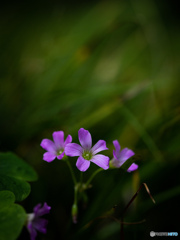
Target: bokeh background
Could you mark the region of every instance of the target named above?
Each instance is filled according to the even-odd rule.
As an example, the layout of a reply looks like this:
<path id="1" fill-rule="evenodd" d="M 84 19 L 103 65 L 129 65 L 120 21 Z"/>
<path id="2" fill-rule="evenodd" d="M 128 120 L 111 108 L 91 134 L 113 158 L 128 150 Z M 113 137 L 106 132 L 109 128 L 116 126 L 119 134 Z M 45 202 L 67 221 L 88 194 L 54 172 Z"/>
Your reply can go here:
<path id="1" fill-rule="evenodd" d="M 0 47 L 0 111 L 1 115 L 0 120 L 1 131 L 0 138 L 0 151 L 13 151 L 31 165 L 38 172 L 39 178 L 37 182 L 32 183 L 32 190 L 30 195 L 22 204 L 27 212 L 31 212 L 34 205 L 45 202 L 52 206 L 51 214 L 47 217 L 49 221 L 47 235 L 39 234 L 37 239 L 51 240 L 62 239 L 113 240 L 120 239 L 120 227 L 118 223 L 109 218 L 97 219 L 87 226 L 90 221 L 110 210 L 116 204 L 115 217 L 120 217 L 124 207 L 143 182 L 147 184 L 156 202 L 155 206 L 143 188 L 126 214 L 125 222 L 134 222 L 146 219 L 142 224 L 124 226 L 125 239 L 150 239 L 149 231 L 164 232 L 179 232 L 179 210 L 180 190 L 179 171 L 180 145 L 179 66 L 180 41 L 178 1 L 162 0 L 132 0 L 106 1 L 102 0 L 82 1 L 33 1 L 16 2 L 2 3 L 0 13 L 0 29 L 1 34 Z M 85 208 L 80 202 L 79 222 L 74 226 L 71 221 L 71 206 L 73 202 L 73 183 L 67 167 L 65 163 L 57 160 L 48 164 L 41 159 L 44 151 L 39 145 L 43 138 L 52 138 L 53 131 L 63 130 L 66 136 L 71 133 L 74 141 L 78 142 L 78 131 L 80 127 L 90 130 L 95 144 L 99 139 L 105 139 L 109 148 L 107 155 L 112 158 L 113 146 L 112 141 L 118 139 L 122 147 L 127 147 L 133 150 L 136 154 L 134 159 L 139 166 L 139 170 L 133 173 L 126 173 L 121 170 L 105 171 L 100 173 L 93 181 L 93 188 L 88 190 L 89 201 Z M 87 178 L 98 168 L 92 164 L 83 178 Z M 19 239 L 29 239 L 28 233 L 25 228 Z M 80 174 L 75 166 L 76 158 L 71 160 L 76 176 Z"/>

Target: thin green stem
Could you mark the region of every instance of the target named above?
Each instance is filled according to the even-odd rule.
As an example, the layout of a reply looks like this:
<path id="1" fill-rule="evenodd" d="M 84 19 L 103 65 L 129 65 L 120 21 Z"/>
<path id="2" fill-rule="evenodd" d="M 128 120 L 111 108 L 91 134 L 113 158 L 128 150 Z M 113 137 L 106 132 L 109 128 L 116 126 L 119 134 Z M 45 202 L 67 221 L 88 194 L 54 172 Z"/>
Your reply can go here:
<path id="1" fill-rule="evenodd" d="M 78 205 L 77 204 L 78 200 L 77 202 L 78 197 L 77 199 L 78 189 L 78 185 L 75 185 L 74 188 L 74 204 Z"/>
<path id="2" fill-rule="evenodd" d="M 81 172 L 80 177 L 80 183 L 82 186 L 83 182 L 83 172 Z"/>
<path id="3" fill-rule="evenodd" d="M 72 176 L 73 181 L 75 186 L 77 185 L 77 181 L 75 176 L 71 165 L 69 161 L 68 160 L 67 158 L 66 162 L 68 166 Z"/>
<path id="4" fill-rule="evenodd" d="M 100 171 L 105 170 L 101 168 L 100 168 L 98 169 L 94 172 L 86 183 L 85 185 L 88 186 L 93 179 Z"/>
<path id="5" fill-rule="evenodd" d="M 74 202 L 72 206 L 72 219 L 73 223 L 77 223 L 78 211 L 78 204 L 77 206 L 78 200 L 78 190 L 79 186 L 77 185 L 75 185 L 74 188 Z"/>

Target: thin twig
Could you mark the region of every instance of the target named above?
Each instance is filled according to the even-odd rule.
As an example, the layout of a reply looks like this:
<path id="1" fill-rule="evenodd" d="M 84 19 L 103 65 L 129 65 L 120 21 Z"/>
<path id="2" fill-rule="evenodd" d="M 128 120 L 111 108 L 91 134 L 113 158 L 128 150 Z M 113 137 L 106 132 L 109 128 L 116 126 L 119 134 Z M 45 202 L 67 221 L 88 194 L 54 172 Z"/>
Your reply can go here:
<path id="1" fill-rule="evenodd" d="M 124 240 L 124 225 L 132 225 L 144 223 L 146 220 L 144 219 L 140 221 L 134 222 L 125 222 L 123 221 L 124 217 L 125 214 L 127 210 L 137 196 L 140 191 L 142 188 L 144 186 L 153 203 L 155 203 L 155 201 L 150 192 L 148 187 L 146 183 L 142 183 L 137 191 L 133 196 L 124 209 L 123 214 L 122 212 L 121 220 L 118 219 L 112 216 L 107 215 L 103 216 L 101 216 L 97 217 L 85 225 L 84 228 L 88 228 L 95 220 L 99 219 L 103 219 L 108 218 L 113 220 L 119 223 L 120 225 L 120 239 L 123 240 Z"/>
<path id="2" fill-rule="evenodd" d="M 119 239 L 124 240 L 124 230 L 123 226 L 124 224 L 123 222 L 124 216 L 127 210 L 132 203 L 135 199 L 142 188 L 144 186 L 147 192 L 154 204 L 155 204 L 155 201 L 151 194 L 149 189 L 146 183 L 142 183 L 137 191 L 133 196 L 129 202 L 126 206 L 122 214 L 121 221 L 121 225 L 120 236 L 121 238 Z"/>

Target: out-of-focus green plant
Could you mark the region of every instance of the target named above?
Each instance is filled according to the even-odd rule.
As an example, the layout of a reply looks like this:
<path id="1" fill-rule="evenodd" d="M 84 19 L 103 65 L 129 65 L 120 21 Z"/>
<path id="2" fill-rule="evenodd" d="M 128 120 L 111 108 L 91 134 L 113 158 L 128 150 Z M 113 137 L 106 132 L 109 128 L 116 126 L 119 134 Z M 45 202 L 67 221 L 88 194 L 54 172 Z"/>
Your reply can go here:
<path id="1" fill-rule="evenodd" d="M 26 213 L 24 209 L 18 204 L 16 204 L 14 203 L 15 199 L 13 192 L 4 190 L 6 191 L 0 191 L 0 239 L 5 240 L 16 240 L 19 235 L 25 223 L 26 219 Z"/>
<path id="2" fill-rule="evenodd" d="M 19 235 L 21 231 L 27 220 L 27 215 L 23 207 L 14 202 L 19 202 L 25 199 L 29 195 L 30 191 L 30 185 L 26 181 L 33 181 L 37 180 L 37 173 L 33 170 L 31 166 L 26 163 L 21 159 L 14 154 L 9 152 L 10 153 L 0 153 L 0 240 L 15 240 Z"/>
<path id="3" fill-rule="evenodd" d="M 36 172 L 32 169 L 33 168 L 14 154 L 9 152 L 10 153 L 0 153 L 0 191 L 4 190 L 8 190 L 14 193 L 16 201 L 21 201 L 23 200 L 29 195 L 30 191 L 30 187 L 29 183 L 26 182 L 29 181 L 33 181 L 37 180 L 37 176 Z"/>

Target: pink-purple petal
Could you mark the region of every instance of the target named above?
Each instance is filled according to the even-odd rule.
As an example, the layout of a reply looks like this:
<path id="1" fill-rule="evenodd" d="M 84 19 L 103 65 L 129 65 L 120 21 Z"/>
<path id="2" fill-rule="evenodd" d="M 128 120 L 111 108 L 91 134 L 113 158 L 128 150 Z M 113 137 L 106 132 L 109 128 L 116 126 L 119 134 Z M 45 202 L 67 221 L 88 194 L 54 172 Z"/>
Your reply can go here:
<path id="1" fill-rule="evenodd" d="M 27 228 L 30 234 L 30 236 L 31 240 L 35 240 L 37 236 L 37 233 L 33 226 L 32 222 L 31 222 L 27 224 Z"/>
<path id="2" fill-rule="evenodd" d="M 98 154 L 94 156 L 93 157 L 90 161 L 94 163 L 105 170 L 109 168 L 109 157 L 106 156 L 101 154 Z"/>
<path id="3" fill-rule="evenodd" d="M 65 153 L 64 152 L 62 153 L 56 157 L 58 158 L 56 159 L 60 160 L 64 157 Z"/>
<path id="4" fill-rule="evenodd" d="M 91 151 L 93 155 L 94 155 L 99 152 L 104 150 L 108 150 L 107 146 L 106 148 L 106 142 L 104 140 L 100 140 L 92 147 Z"/>
<path id="5" fill-rule="evenodd" d="M 127 172 L 131 172 L 137 170 L 138 169 L 138 165 L 134 163 L 132 164 L 131 165 L 127 170 Z"/>
<path id="6" fill-rule="evenodd" d="M 52 141 L 48 139 L 43 139 L 40 145 L 41 147 L 45 149 L 45 150 L 49 152 L 56 153 L 57 148 L 56 147 L 55 143 Z"/>
<path id="7" fill-rule="evenodd" d="M 48 225 L 48 220 L 47 220 L 43 218 L 36 218 L 33 222 L 33 227 L 36 229 L 40 232 L 44 233 L 45 234 L 47 230 L 46 229 L 47 223 Z"/>
<path id="8" fill-rule="evenodd" d="M 37 235 L 37 231 L 36 230 L 40 231 L 38 232 L 46 233 L 46 227 L 48 222 L 49 221 L 41 217 L 42 215 L 47 214 L 50 212 L 51 207 L 47 205 L 46 201 L 42 207 L 41 208 L 41 204 L 38 204 L 34 207 L 33 212 L 34 213 L 28 214 L 27 218 L 27 222 L 26 225 L 28 230 L 30 234 L 31 240 L 35 240 Z"/>
<path id="9" fill-rule="evenodd" d="M 121 147 L 118 141 L 119 140 L 114 140 L 113 142 L 115 149 L 114 151 L 113 149 L 113 154 L 114 158 L 118 159 L 120 155 L 120 151 Z"/>
<path id="10" fill-rule="evenodd" d="M 118 160 L 118 157 L 120 153 L 121 152 L 117 153 L 114 149 L 113 151 L 113 155 L 114 159 Z"/>
<path id="11" fill-rule="evenodd" d="M 35 217 L 38 213 L 41 207 L 41 204 L 40 203 L 38 204 L 33 208 L 33 212 L 35 215 Z"/>
<path id="12" fill-rule="evenodd" d="M 119 143 L 118 140 L 114 140 L 113 143 L 116 150 L 117 151 L 119 152 L 121 148 Z"/>
<path id="13" fill-rule="evenodd" d="M 75 156 L 81 156 L 83 152 L 83 148 L 78 144 L 74 143 L 68 143 L 65 147 L 65 154 L 68 156 L 74 157 Z"/>
<path id="14" fill-rule="evenodd" d="M 56 158 L 56 154 L 55 153 L 47 152 L 43 154 L 43 160 L 47 162 L 51 162 Z"/>
<path id="15" fill-rule="evenodd" d="M 112 165 L 117 168 L 118 168 L 123 164 L 119 163 L 119 162 L 116 158 L 113 158 L 111 161 Z"/>
<path id="16" fill-rule="evenodd" d="M 121 165 L 128 159 L 134 155 L 135 153 L 131 150 L 127 148 L 124 148 L 120 153 L 118 160 Z"/>
<path id="17" fill-rule="evenodd" d="M 72 142 L 72 136 L 70 135 L 68 135 L 64 143 L 64 146 L 67 144 Z"/>
<path id="18" fill-rule="evenodd" d="M 36 217 L 39 216 L 43 216 L 41 215 L 48 214 L 50 212 L 51 208 L 52 207 L 48 206 L 46 202 L 45 202 L 43 206 L 41 208 L 41 204 L 37 204 L 34 208 L 33 211 Z"/>
<path id="19" fill-rule="evenodd" d="M 84 150 L 90 150 L 92 145 L 92 139 L 91 135 L 88 130 L 85 130 L 84 128 L 80 128 L 78 132 L 79 140 Z"/>
<path id="20" fill-rule="evenodd" d="M 33 209 L 33 213 L 36 215 L 41 207 L 41 204 L 40 203 L 36 205 Z"/>
<path id="21" fill-rule="evenodd" d="M 64 132 L 62 131 L 55 131 L 54 133 L 53 131 L 52 137 L 53 135 L 53 139 L 57 149 L 64 148 Z"/>
<path id="22" fill-rule="evenodd" d="M 85 160 L 84 158 L 80 156 L 77 160 L 76 165 L 76 166 L 80 171 L 84 172 L 88 169 L 90 165 L 90 161 L 89 160 Z"/>

